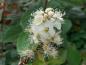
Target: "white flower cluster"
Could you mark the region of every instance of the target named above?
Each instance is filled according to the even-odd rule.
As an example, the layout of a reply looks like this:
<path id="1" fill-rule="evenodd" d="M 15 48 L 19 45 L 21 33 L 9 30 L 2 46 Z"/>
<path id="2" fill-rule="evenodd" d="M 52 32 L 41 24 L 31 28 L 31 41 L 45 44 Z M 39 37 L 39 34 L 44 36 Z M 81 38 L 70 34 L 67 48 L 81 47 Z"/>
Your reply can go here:
<path id="1" fill-rule="evenodd" d="M 42 9 L 38 10 L 34 13 L 32 15 L 33 17 L 32 22 L 30 26 L 30 28 L 28 28 L 29 32 L 33 33 L 32 34 L 32 38 L 35 44 L 40 44 L 40 42 L 43 43 L 43 47 L 44 53 L 52 56 L 56 56 L 57 55 L 57 51 L 53 46 L 49 46 L 53 44 L 59 45 L 62 44 L 62 39 L 60 35 L 61 31 L 61 26 L 63 22 L 64 21 L 62 17 L 64 14 L 63 14 L 59 11 L 57 11 L 52 8 L 47 8 L 44 12 Z"/>

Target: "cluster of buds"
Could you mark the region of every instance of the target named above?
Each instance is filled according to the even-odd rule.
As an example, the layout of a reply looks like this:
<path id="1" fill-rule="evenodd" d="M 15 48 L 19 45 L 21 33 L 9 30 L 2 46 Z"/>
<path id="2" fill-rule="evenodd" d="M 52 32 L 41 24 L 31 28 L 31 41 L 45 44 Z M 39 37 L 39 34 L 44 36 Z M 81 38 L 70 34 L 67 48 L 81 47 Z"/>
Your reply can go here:
<path id="1" fill-rule="evenodd" d="M 30 32 L 32 34 L 31 37 L 34 42 L 34 44 L 36 44 L 40 45 L 42 42 L 42 47 L 44 51 L 44 55 L 45 54 L 55 57 L 58 55 L 58 50 L 57 50 L 55 46 L 54 48 L 54 44 L 58 46 L 58 45 L 62 44 L 63 39 L 61 37 L 60 32 L 61 34 L 61 29 L 62 25 L 64 22 L 63 18 L 62 18 L 64 14 L 63 14 L 59 11 L 57 11 L 52 8 L 48 8 L 44 11 L 41 9 L 36 11 L 35 13 L 31 14 L 33 18 L 32 20 L 31 18 L 32 21 L 30 25 L 26 30 L 28 31 L 26 32 Z"/>

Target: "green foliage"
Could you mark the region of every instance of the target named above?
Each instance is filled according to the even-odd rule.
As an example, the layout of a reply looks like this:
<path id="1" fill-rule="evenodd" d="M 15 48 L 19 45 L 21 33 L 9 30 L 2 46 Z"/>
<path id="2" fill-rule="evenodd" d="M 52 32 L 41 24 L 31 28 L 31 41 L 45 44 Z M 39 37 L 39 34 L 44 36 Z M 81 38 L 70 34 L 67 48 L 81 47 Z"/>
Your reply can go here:
<path id="1" fill-rule="evenodd" d="M 18 63 L 18 59 L 19 61 L 18 55 L 16 50 L 12 48 L 10 48 L 6 54 L 6 62 L 5 60 L 6 64 L 7 65 L 11 65 L 9 64 L 17 65 Z"/>
<path id="2" fill-rule="evenodd" d="M 22 32 L 19 36 L 17 40 L 17 50 L 21 56 L 21 53 L 19 52 L 24 52 L 26 50 L 30 50 L 31 49 L 35 50 L 36 46 L 37 47 L 34 43 L 33 45 L 33 41 L 32 43 L 31 40 L 29 37 L 29 33 Z"/>
<path id="3" fill-rule="evenodd" d="M 68 49 L 67 57 L 68 65 L 81 65 L 80 61 L 81 62 L 80 54 L 76 48 L 75 46 L 70 46 L 66 49 Z"/>
<path id="4" fill-rule="evenodd" d="M 22 29 L 20 25 L 18 24 L 14 25 L 12 25 L 7 28 L 4 32 L 3 34 L 4 34 L 3 40 L 5 40 L 2 42 L 15 42 L 17 39 L 19 35 L 22 31 Z"/>
<path id="5" fill-rule="evenodd" d="M 62 52 L 61 53 L 58 57 L 53 59 L 54 58 L 50 57 L 48 63 L 47 61 L 48 65 L 60 65 L 64 63 L 65 63 L 65 62 L 67 58 L 67 51 L 65 50 Z"/>
<path id="6" fill-rule="evenodd" d="M 62 30 L 64 34 L 68 33 L 72 26 L 72 24 L 70 20 L 64 20 L 64 22 L 62 26 Z"/>
<path id="7" fill-rule="evenodd" d="M 27 11 L 21 16 L 20 23 L 21 27 L 25 28 L 28 23 L 30 23 L 29 20 L 31 15 L 31 11 Z"/>
<path id="8" fill-rule="evenodd" d="M 84 7 L 86 4 L 84 4 L 86 1 L 86 0 L 50 0 L 47 7 L 51 7 L 53 8 L 62 10 L 66 12 L 66 15 L 63 17 L 67 19 L 65 19 L 63 24 L 62 25 L 63 36 L 61 37 L 64 37 L 64 42 L 65 40 L 63 47 L 64 48 L 62 54 L 59 55 L 58 58 L 52 59 L 52 57 L 51 57 L 47 59 L 49 60 L 45 61 L 43 54 L 42 54 L 37 51 L 36 54 L 36 58 L 34 60 L 33 64 L 31 62 L 31 65 L 46 65 L 46 64 L 49 65 L 82 65 L 81 63 L 81 59 L 84 63 L 84 65 L 86 64 L 86 7 Z M 22 52 L 26 51 L 24 50 L 33 49 L 35 52 L 38 45 L 34 45 L 32 41 L 31 43 L 31 39 L 28 39 L 29 35 L 29 33 L 24 32 L 25 27 L 32 21 L 30 20 L 29 20 L 31 16 L 30 14 L 34 12 L 33 11 L 37 10 L 39 8 L 44 6 L 44 4 L 43 0 L 25 0 L 27 1 L 21 0 L 22 1 L 26 2 L 24 3 L 26 4 L 21 4 L 20 0 L 19 0 L 19 6 L 21 7 L 20 9 L 23 14 L 21 17 L 21 19 L 18 18 L 18 23 L 15 23 L 9 26 L 6 29 L 3 33 L 1 31 L 0 34 L 0 39 L 1 37 L 0 42 L 1 42 L 3 38 L 3 42 L 7 43 L 8 42 L 16 42 L 17 50 L 21 56 L 21 52 Z M 16 55 L 14 50 L 9 51 L 6 55 L 6 63 L 10 65 L 11 65 L 12 62 L 10 61 L 13 60 L 14 62 L 14 59 L 16 60 L 18 58 L 15 58 L 12 57 Z M 0 10 L 0 19 L 1 21 L 2 14 L 2 10 Z M 13 18 L 14 22 L 16 21 L 16 17 L 12 16 L 14 17 L 10 17 Z M 80 24 L 76 24 L 77 20 L 81 23 Z M 77 27 L 81 28 L 79 29 L 79 31 Z M 2 0 L 0 0 L 1 3 Z M 29 62 L 28 65 L 30 65 Z M 0 26 L 1 28 L 1 23 Z M 71 42 L 69 43 L 66 42 Z M 73 45 L 74 43 L 74 47 Z M 66 47 L 66 51 L 65 49 Z M 81 57 L 80 55 L 81 53 Z M 21 10 L 22 9 L 24 10 Z M 67 62 L 69 63 L 66 63 Z"/>
<path id="9" fill-rule="evenodd" d="M 21 33 L 17 41 L 17 48 L 18 52 L 20 52 L 26 50 L 30 47 L 31 48 L 29 44 L 28 35 L 25 33 Z M 29 47 L 28 48 L 28 46 L 29 46 Z"/>

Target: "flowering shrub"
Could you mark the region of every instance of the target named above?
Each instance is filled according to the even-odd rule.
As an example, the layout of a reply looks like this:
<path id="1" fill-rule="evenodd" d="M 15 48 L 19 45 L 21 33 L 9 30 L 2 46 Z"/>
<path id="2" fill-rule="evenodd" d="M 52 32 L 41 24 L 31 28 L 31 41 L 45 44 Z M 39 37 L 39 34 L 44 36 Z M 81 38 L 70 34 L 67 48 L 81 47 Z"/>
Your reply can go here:
<path id="1" fill-rule="evenodd" d="M 44 53 L 52 56 L 56 56 L 58 51 L 56 49 L 53 45 L 55 44 L 58 45 L 62 44 L 62 39 L 60 35 L 61 31 L 61 26 L 63 22 L 63 17 L 62 19 L 63 14 L 59 11 L 54 11 L 54 9 L 52 8 L 48 8 L 44 11 L 42 10 L 38 10 L 34 13 L 32 15 L 33 18 L 31 23 L 29 27 L 26 29 L 26 31 L 31 33 L 31 37 L 33 41 L 34 44 L 38 44 L 38 45 L 42 44 L 42 47 L 44 51 Z"/>
<path id="2" fill-rule="evenodd" d="M 77 65 L 86 64 L 86 44 L 85 45 L 86 39 L 86 29 L 85 25 L 86 23 L 84 22 L 82 22 L 86 20 L 85 4 L 78 6 L 80 2 L 86 2 L 83 0 L 80 1 L 76 0 L 72 0 L 70 3 L 70 0 L 66 1 L 62 0 L 25 0 L 19 0 L 16 2 L 12 4 L 14 5 L 10 4 L 9 3 L 9 6 L 6 5 L 9 9 L 6 8 L 7 11 L 3 14 L 7 16 L 5 19 L 9 19 L 10 17 L 8 18 L 9 13 L 8 10 L 12 10 L 10 6 L 10 5 L 14 8 L 12 14 L 13 13 L 14 13 L 11 18 L 12 18 L 13 22 L 14 20 L 15 22 L 16 23 L 12 22 L 9 27 L 10 28 L 6 28 L 6 31 L 4 31 L 3 35 L 1 34 L 3 38 L 3 40 L 1 39 L 2 42 L 4 43 L 4 42 L 8 44 L 8 42 L 15 42 L 17 47 L 18 55 L 19 53 L 20 57 L 19 65 L 25 65 L 23 64 L 34 65 Z M 8 55 L 10 56 L 7 56 L 6 61 L 9 64 L 14 63 L 13 60 L 10 59 L 11 55 L 8 54 L 11 52 L 7 52 L 9 53 L 5 55 Z M 12 57 L 13 57 L 15 56 L 15 52 L 12 50 L 11 49 L 12 53 Z M 16 6 L 18 6 L 18 12 L 15 12 Z M 16 15 L 14 18 L 14 14 L 18 13 L 19 13 L 19 14 L 18 17 Z M 20 18 L 19 15 L 23 14 L 25 15 L 21 16 L 21 20 L 19 20 Z M 10 2 L 11 3 L 11 1 L 14 2 L 14 0 L 5 0 Z M 10 23 L 10 19 L 9 21 L 5 21 L 9 23 L 5 23 L 8 24 Z M 43 7 L 43 9 L 37 9 L 41 7 Z M 53 9 L 55 8 L 61 9 L 59 10 Z M 61 12 L 65 11 L 66 13 L 66 14 Z M 45 8 L 47 7 L 53 7 L 51 8 Z M 1 23 L 0 24 L 1 25 L 0 27 L 3 27 Z M 19 12 L 20 9 L 21 11 L 21 13 L 20 13 Z M 77 2 L 77 4 L 75 3 L 73 2 Z M 17 3 L 18 5 L 14 4 Z M 77 5 L 78 7 L 74 6 Z M 2 20 L 4 21 L 4 19 L 1 19 Z M 10 47 L 5 47 L 8 48 Z M 45 3 L 43 2 L 45 1 Z M 5 2 L 7 3 L 9 2 Z M 48 1 L 48 5 L 47 3 Z M 15 58 L 11 58 L 13 59 Z M 9 58 L 10 60 L 8 60 Z M 16 63 L 15 65 L 17 65 Z M 2 11 L 1 12 L 2 14 Z M 36 12 L 33 12 L 34 11 Z M 2 15 L 1 16 L 2 18 Z M 15 46 L 14 47 L 15 49 Z"/>
<path id="3" fill-rule="evenodd" d="M 62 44 L 63 42 L 63 38 L 61 36 L 62 29 L 62 25 L 64 22 L 63 18 L 61 17 L 65 14 L 63 14 L 59 11 L 57 11 L 52 8 L 46 8 L 46 9 L 44 12 L 42 9 L 38 10 L 35 12 L 31 14 L 32 18 L 29 18 L 31 19 L 27 21 L 31 21 L 30 24 L 29 23 L 25 29 L 25 32 L 29 33 L 28 38 L 29 40 L 30 38 L 30 42 L 26 44 L 32 44 L 32 47 L 26 50 L 22 50 L 22 51 L 18 53 L 22 56 L 20 57 L 26 56 L 30 58 L 33 58 L 35 54 L 35 51 L 39 52 L 37 51 L 43 52 L 41 53 L 45 55 L 43 56 L 48 56 L 49 57 L 50 56 L 54 58 L 57 58 L 58 57 L 59 49 L 58 51 L 58 46 Z M 37 49 L 39 45 L 40 46 L 42 46 L 38 49 Z M 34 44 L 36 46 L 34 50 Z"/>

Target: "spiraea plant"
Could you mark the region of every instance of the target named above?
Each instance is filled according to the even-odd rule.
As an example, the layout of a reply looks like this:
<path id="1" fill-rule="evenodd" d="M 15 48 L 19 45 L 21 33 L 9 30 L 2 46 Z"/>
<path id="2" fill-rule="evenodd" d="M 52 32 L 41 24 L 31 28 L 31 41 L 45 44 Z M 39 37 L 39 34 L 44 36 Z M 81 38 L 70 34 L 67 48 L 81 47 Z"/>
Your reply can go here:
<path id="1" fill-rule="evenodd" d="M 31 45 L 29 49 L 21 50 L 23 51 L 19 52 L 20 56 L 24 58 L 22 61 L 21 59 L 19 65 L 25 64 L 29 58 L 29 60 L 33 59 L 34 60 L 34 58 L 36 59 L 37 53 L 39 57 L 40 54 L 43 55 L 44 58 L 51 57 L 55 59 L 57 59 L 58 55 L 59 57 L 59 52 L 58 45 L 59 47 L 62 43 L 63 45 L 63 38 L 61 36 L 62 28 L 62 24 L 63 24 L 65 23 L 63 18 L 62 17 L 66 14 L 61 12 L 61 11 L 54 10 L 53 8 L 46 8 L 45 10 L 41 9 L 40 9 L 35 12 L 31 14 L 31 17 L 28 21 L 29 23 L 25 29 L 24 32 L 29 33 L 27 36 L 28 36 L 27 39 L 30 40 L 29 43 L 26 44 Z M 46 62 L 45 59 L 44 62 Z M 26 56 L 26 60 L 25 58 Z M 34 62 L 36 61 L 34 61 L 32 61 Z"/>
<path id="2" fill-rule="evenodd" d="M 4 42 L 15 42 L 16 47 L 17 45 L 17 50 L 20 58 L 19 65 L 77 65 L 86 64 L 86 44 L 85 45 L 86 39 L 86 31 L 85 22 L 82 21 L 86 21 L 86 13 L 85 9 L 86 9 L 85 5 L 82 5 L 79 3 L 84 2 L 86 1 L 84 0 L 64 0 L 66 1 L 62 0 L 17 0 L 18 2 L 17 1 L 19 8 L 18 10 L 21 10 L 21 14 L 23 14 L 20 20 L 20 17 L 18 18 L 16 23 L 13 23 L 13 25 L 9 27 L 5 33 L 4 37 Z M 15 16 L 13 19 L 14 20 Z M 11 60 L 9 57 L 8 58 Z M 8 0 L 10 1 L 12 0 Z M 14 56 L 13 54 L 12 56 Z M 79 7 L 76 7 L 77 6 Z"/>

